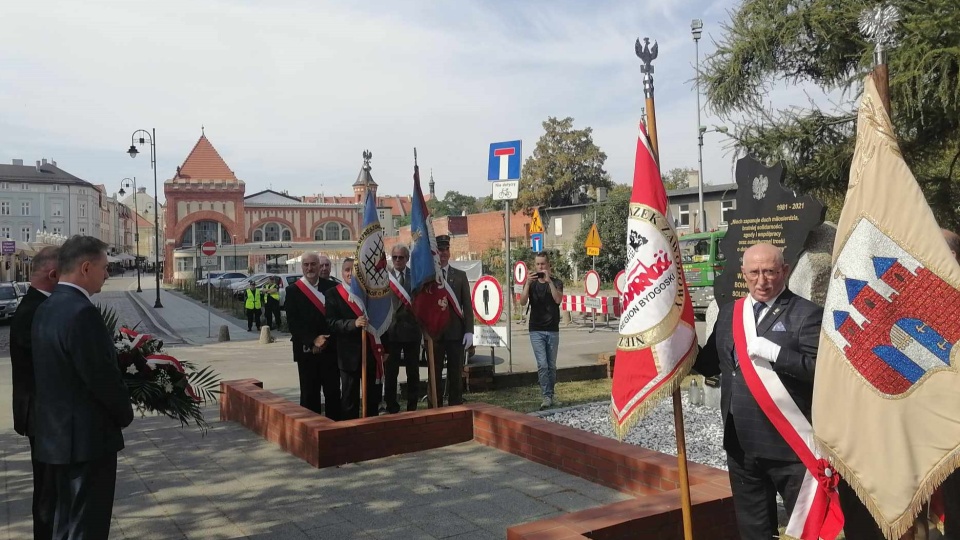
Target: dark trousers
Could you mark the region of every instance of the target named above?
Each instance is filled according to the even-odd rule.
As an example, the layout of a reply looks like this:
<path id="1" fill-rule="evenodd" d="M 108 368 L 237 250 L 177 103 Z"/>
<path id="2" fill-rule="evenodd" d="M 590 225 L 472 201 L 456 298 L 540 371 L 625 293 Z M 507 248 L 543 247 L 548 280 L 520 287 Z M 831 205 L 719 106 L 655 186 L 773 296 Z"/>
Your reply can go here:
<path id="1" fill-rule="evenodd" d="M 272 297 L 268 297 L 264 309 L 264 311 L 266 326 L 268 326 L 273 330 L 278 330 L 281 325 L 281 313 L 279 299 L 273 299 Z"/>
<path id="2" fill-rule="evenodd" d="M 359 369 L 355 370 L 346 370 L 340 369 L 340 377 L 342 398 L 341 399 L 341 413 L 342 419 L 346 420 L 359 418 L 361 414 L 360 399 L 361 374 Z M 375 361 L 371 355 L 368 359 L 367 372 L 367 385 L 364 395 L 367 405 L 367 417 L 374 417 L 379 415 L 379 405 L 382 395 L 382 384 L 376 384 L 376 372 Z"/>
<path id="3" fill-rule="evenodd" d="M 258 331 L 261 326 L 261 321 L 260 317 L 261 313 L 260 309 L 246 309 L 246 313 L 248 325 L 248 331 L 253 329 L 252 328 L 255 321 Z"/>
<path id="4" fill-rule="evenodd" d="M 788 516 L 792 513 L 806 470 L 805 466 L 799 461 L 782 461 L 746 456 L 741 452 L 728 452 L 728 468 L 739 532 L 742 540 L 768 540 L 779 537 L 776 494 L 780 493 L 784 501 L 784 506 Z"/>
<path id="5" fill-rule="evenodd" d="M 110 454 L 87 462 L 58 465 L 50 465 L 56 488 L 56 506 L 53 537 L 56 540 L 80 540 L 107 539 L 109 535 L 116 482 L 117 453 Z"/>
<path id="6" fill-rule="evenodd" d="M 442 372 L 445 362 L 447 370 L 446 395 L 449 405 L 459 405 L 463 403 L 462 390 L 462 375 L 465 353 L 461 340 L 434 340 L 433 344 L 434 358 L 434 367 L 433 380 L 437 382 L 437 397 L 439 405 L 431 404 L 432 407 L 443 406 L 444 398 L 444 390 L 439 383 L 442 379 Z"/>
<path id="7" fill-rule="evenodd" d="M 341 405 L 340 376 L 336 358 L 329 358 L 321 354 L 302 353 L 296 356 L 300 385 L 300 405 L 321 415 L 321 402 L 325 403 L 325 416 L 330 419 L 336 421 L 341 419 Z"/>
<path id="8" fill-rule="evenodd" d="M 420 342 L 400 342 L 392 341 L 387 346 L 388 356 L 385 367 L 384 384 L 384 391 L 387 411 L 391 413 L 399 412 L 400 408 L 398 401 L 398 377 L 401 364 L 405 368 L 407 383 L 407 411 L 416 411 L 419 397 L 419 372 Z"/>
<path id="9" fill-rule="evenodd" d="M 34 489 L 32 503 L 34 540 L 46 540 L 52 538 L 56 506 L 56 487 L 54 474 L 51 465 L 37 461 L 34 456 L 34 437 L 29 437 L 31 449 L 31 458 L 33 473 L 33 485 Z"/>
<path id="10" fill-rule="evenodd" d="M 869 511 L 846 481 L 841 481 L 838 485 L 841 509 L 844 515 L 844 532 L 846 540 L 886 540 Z"/>

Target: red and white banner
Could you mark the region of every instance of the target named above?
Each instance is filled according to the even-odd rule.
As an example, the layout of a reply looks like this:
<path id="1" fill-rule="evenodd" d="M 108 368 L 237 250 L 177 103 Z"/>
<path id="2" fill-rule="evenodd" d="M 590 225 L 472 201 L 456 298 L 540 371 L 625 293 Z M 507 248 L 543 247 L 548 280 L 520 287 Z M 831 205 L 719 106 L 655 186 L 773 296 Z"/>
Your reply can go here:
<path id="1" fill-rule="evenodd" d="M 641 123 L 638 134 L 633 187 L 627 222 L 627 252 L 625 288 L 621 294 L 623 312 L 619 320 L 619 338 L 612 389 L 612 413 L 616 434 L 622 440 L 629 428 L 661 398 L 674 392 L 690 369 L 696 356 L 697 345 L 693 311 L 680 262 L 679 243 L 668 208 L 666 192 L 661 179 L 658 165 L 649 144 L 644 128 Z"/>
<path id="2" fill-rule="evenodd" d="M 563 295 L 563 299 L 561 304 L 560 309 L 565 311 L 574 312 L 592 313 L 595 310 L 586 306 L 588 296 L 584 295 Z M 612 296 L 604 296 L 595 298 L 601 302 L 601 307 L 596 309 L 597 313 L 613 315 L 614 316 L 620 316 L 622 311 L 620 298 Z"/>

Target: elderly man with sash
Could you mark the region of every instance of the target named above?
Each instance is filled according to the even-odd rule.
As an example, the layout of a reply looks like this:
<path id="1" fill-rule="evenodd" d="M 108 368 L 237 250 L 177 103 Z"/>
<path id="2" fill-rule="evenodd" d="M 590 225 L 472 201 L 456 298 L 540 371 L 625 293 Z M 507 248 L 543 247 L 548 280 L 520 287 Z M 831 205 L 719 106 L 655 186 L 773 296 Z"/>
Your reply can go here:
<path id="1" fill-rule="evenodd" d="M 326 405 L 326 416 L 332 420 L 341 420 L 341 398 L 339 373 L 336 350 L 326 318 L 327 312 L 325 292 L 335 285 L 331 282 L 320 278 L 321 257 L 316 253 L 305 253 L 301 259 L 303 276 L 286 289 L 286 308 L 293 349 L 293 359 L 297 362 L 300 384 L 300 405 L 317 413 L 321 413 L 321 391 Z"/>
<path id="2" fill-rule="evenodd" d="M 744 253 L 741 270 L 750 295 L 721 307 L 715 328 L 697 359 L 695 369 L 705 376 L 721 375 L 721 414 L 724 425 L 724 445 L 740 535 L 745 540 L 767 540 L 778 536 L 776 493 L 781 495 L 790 520 L 786 532 L 791 537 L 808 537 L 809 532 L 842 525 L 836 489 L 838 477 L 813 451 L 810 418 L 814 376 L 823 309 L 785 288 L 790 268 L 785 264 L 781 250 L 770 244 L 755 244 Z"/>

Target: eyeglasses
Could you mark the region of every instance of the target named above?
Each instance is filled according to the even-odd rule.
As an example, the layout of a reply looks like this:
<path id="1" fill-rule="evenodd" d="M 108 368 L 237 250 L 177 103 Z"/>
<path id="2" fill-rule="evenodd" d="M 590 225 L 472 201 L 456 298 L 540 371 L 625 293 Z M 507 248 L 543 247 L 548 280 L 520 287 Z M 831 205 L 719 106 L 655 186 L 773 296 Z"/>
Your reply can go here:
<path id="1" fill-rule="evenodd" d="M 780 275 L 782 271 L 781 269 L 766 269 L 762 270 L 753 270 L 745 272 L 746 277 L 751 280 L 757 280 L 762 274 L 765 279 L 772 279 Z"/>
<path id="2" fill-rule="evenodd" d="M 405 260 L 406 258 L 406 256 L 392 256 L 391 258 L 394 260 Z"/>

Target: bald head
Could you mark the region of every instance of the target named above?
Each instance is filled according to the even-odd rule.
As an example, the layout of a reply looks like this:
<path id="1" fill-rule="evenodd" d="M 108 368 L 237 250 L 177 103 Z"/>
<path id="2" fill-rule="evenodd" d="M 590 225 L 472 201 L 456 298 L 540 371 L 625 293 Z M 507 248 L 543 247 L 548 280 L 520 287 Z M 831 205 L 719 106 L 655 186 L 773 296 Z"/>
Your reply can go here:
<path id="1" fill-rule="evenodd" d="M 782 251 L 772 244 L 762 243 L 753 245 L 744 252 L 741 271 L 752 297 L 758 302 L 769 302 L 778 296 L 784 288 L 789 270 L 789 266 L 785 264 Z"/>
<path id="2" fill-rule="evenodd" d="M 942 228 L 942 233 L 945 240 L 955 259 L 957 259 L 960 263 L 960 236 L 953 232 Z"/>

